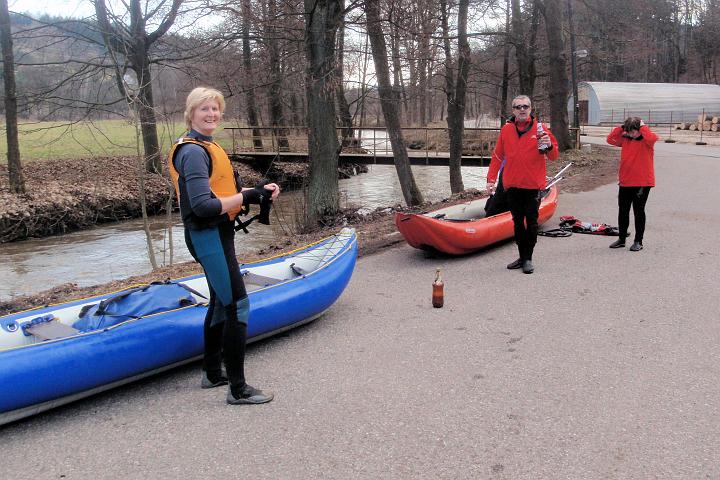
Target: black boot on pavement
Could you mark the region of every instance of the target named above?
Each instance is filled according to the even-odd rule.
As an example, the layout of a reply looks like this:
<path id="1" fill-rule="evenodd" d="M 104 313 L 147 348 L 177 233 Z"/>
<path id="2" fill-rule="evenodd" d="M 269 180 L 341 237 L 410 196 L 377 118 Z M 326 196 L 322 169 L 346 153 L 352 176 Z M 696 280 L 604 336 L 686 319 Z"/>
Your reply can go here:
<path id="1" fill-rule="evenodd" d="M 643 247 L 642 243 L 638 242 L 634 242 L 630 248 L 629 250 L 635 252 L 635 251 L 639 251 L 643 249 Z"/>
<path id="2" fill-rule="evenodd" d="M 521 268 L 523 264 L 523 260 L 519 258 L 507 265 L 507 269 L 517 269 Z"/>
<path id="3" fill-rule="evenodd" d="M 615 249 L 618 248 L 624 248 L 625 246 L 625 240 L 621 238 L 617 240 L 610 245 L 609 248 Z"/>
<path id="4" fill-rule="evenodd" d="M 267 403 L 273 400 L 274 394 L 270 392 L 266 393 L 247 384 L 245 384 L 238 396 L 232 392 L 232 388 L 228 389 L 227 399 L 227 403 L 232 405 L 251 404 L 260 404 Z"/>
<path id="5" fill-rule="evenodd" d="M 525 260 L 522 264 L 522 269 L 523 273 L 528 274 L 532 274 L 534 271 L 534 267 L 531 261 L 532 260 Z"/>
<path id="6" fill-rule="evenodd" d="M 201 388 L 206 389 L 214 388 L 228 384 L 228 378 L 220 373 L 211 373 L 204 371 L 202 373 Z"/>

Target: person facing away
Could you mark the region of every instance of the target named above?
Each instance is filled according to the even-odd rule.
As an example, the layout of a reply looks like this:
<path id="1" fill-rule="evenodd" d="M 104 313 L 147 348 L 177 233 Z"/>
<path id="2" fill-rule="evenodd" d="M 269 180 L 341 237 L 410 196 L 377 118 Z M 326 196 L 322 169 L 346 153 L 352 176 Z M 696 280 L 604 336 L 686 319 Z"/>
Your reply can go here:
<path id="1" fill-rule="evenodd" d="M 189 133 L 172 146 L 169 156 L 169 170 L 176 190 L 185 231 L 186 244 L 193 258 L 201 264 L 206 275 L 210 296 L 204 324 L 204 355 L 201 388 L 212 388 L 229 384 L 226 400 L 229 404 L 259 404 L 271 401 L 274 396 L 246 384 L 244 366 L 249 310 L 249 300 L 239 268 L 234 245 L 234 220 L 244 205 L 260 203 L 263 195 L 278 196 L 280 189 L 274 182 L 262 188 L 241 188 L 226 152 L 213 139 L 213 135 L 221 120 L 225 107 L 224 95 L 214 89 L 199 87 L 192 90 L 187 97 L 184 117 Z M 224 361 L 227 376 L 223 375 L 221 365 Z"/>
<path id="2" fill-rule="evenodd" d="M 618 218 L 619 238 L 611 244 L 609 248 L 623 248 L 628 233 L 630 208 L 632 207 L 635 224 L 635 237 L 629 251 L 639 251 L 643 249 L 643 240 L 646 222 L 645 206 L 647 202 L 651 188 L 655 186 L 654 165 L 654 145 L 659 137 L 638 117 L 628 117 L 622 125 L 614 127 L 606 139 L 608 144 L 621 147 L 621 157 L 618 175 L 619 182 L 618 203 Z"/>
<path id="3" fill-rule="evenodd" d="M 506 266 L 509 269 L 522 269 L 523 273 L 530 274 L 535 270 L 532 260 L 537 238 L 540 195 L 546 184 L 546 159 L 555 160 L 559 155 L 557 142 L 547 125 L 539 124 L 532 113 L 532 101 L 527 95 L 521 95 L 514 98 L 512 102 L 513 114 L 501 129 L 492 157 L 487 177 L 488 193 L 493 194 L 499 170 L 504 159 L 502 179 L 514 225 L 514 236 L 520 257 Z"/>

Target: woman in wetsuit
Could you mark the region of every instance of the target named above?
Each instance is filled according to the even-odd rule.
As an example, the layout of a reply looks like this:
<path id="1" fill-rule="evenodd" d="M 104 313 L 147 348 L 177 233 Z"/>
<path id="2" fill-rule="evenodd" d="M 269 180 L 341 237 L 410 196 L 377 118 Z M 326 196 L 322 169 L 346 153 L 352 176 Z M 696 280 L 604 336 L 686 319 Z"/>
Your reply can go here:
<path id="1" fill-rule="evenodd" d="M 241 188 L 225 150 L 214 142 L 212 136 L 222 118 L 225 106 L 223 95 L 215 89 L 199 87 L 191 91 L 187 98 L 184 116 L 189 132 L 172 147 L 169 157 L 169 168 L 178 196 L 185 233 L 186 244 L 191 254 L 202 266 L 208 282 L 210 294 L 209 305 L 204 324 L 204 351 L 202 388 L 212 388 L 228 384 L 227 403 L 232 404 L 258 404 L 273 400 L 273 393 L 266 393 L 247 384 L 243 373 L 249 311 L 249 301 L 239 268 L 234 246 L 234 221 L 243 205 L 259 204 L 266 194 L 276 199 L 280 191 L 278 185 L 271 183 L 259 188 Z M 224 361 L 227 377 L 222 374 L 221 365 Z"/>

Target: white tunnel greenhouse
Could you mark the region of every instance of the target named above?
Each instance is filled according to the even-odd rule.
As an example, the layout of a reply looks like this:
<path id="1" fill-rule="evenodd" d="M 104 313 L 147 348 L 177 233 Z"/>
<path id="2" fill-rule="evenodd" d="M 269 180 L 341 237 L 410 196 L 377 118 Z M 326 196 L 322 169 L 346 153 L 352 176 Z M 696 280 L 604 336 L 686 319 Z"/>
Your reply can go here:
<path id="1" fill-rule="evenodd" d="M 618 124 L 631 115 L 643 118 L 646 123 L 672 123 L 697 121 L 702 113 L 713 115 L 720 115 L 720 85 L 708 84 L 639 83 L 638 83 L 614 82 L 578 82 L 579 112 L 580 125 Z M 569 119 L 573 118 L 573 96 L 568 101 Z"/>

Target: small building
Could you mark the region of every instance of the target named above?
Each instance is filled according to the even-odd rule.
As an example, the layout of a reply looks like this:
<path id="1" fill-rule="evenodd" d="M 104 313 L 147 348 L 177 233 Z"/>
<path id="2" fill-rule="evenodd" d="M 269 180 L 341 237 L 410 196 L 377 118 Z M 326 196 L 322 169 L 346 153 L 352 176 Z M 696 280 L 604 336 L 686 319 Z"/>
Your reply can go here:
<path id="1" fill-rule="evenodd" d="M 643 118 L 645 122 L 650 124 L 664 123 L 697 122 L 700 114 L 716 115 L 720 114 L 720 85 L 708 84 L 639 83 L 622 82 L 579 82 L 578 87 L 580 125 L 618 124 L 631 115 Z M 573 119 L 573 96 L 568 101 L 569 119 Z"/>

